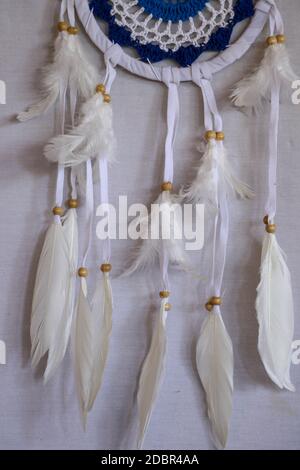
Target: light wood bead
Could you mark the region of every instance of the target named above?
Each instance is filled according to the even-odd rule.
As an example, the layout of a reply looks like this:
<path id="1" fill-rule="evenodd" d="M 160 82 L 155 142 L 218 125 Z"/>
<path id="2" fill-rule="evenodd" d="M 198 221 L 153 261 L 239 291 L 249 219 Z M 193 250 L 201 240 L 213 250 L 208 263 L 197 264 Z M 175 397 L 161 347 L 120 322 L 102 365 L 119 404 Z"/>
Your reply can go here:
<path id="1" fill-rule="evenodd" d="M 73 26 L 69 26 L 67 30 L 70 35 L 77 35 L 79 33 L 79 29 L 78 28 Z"/>
<path id="2" fill-rule="evenodd" d="M 58 21 L 57 28 L 59 32 L 67 31 L 69 26 L 67 22 L 63 21 L 60 21 L 59 23 Z"/>
<path id="3" fill-rule="evenodd" d="M 80 277 L 84 277 L 84 278 L 88 276 L 88 269 L 84 267 L 80 267 L 78 270 L 78 276 Z"/>
<path id="4" fill-rule="evenodd" d="M 60 216 L 62 216 L 64 212 L 64 209 L 62 207 L 56 206 L 52 209 L 52 211 L 53 215 Z"/>
<path id="5" fill-rule="evenodd" d="M 69 199 L 67 203 L 68 203 L 68 207 L 74 209 L 78 208 L 79 204 L 79 203 L 78 199 L 74 199 L 72 198 L 70 199 Z"/>
<path id="6" fill-rule="evenodd" d="M 165 290 L 161 291 L 160 290 L 159 294 L 161 298 L 168 298 L 170 296 L 170 292 Z"/>
<path id="7" fill-rule="evenodd" d="M 106 103 L 110 103 L 111 101 L 111 96 L 108 94 L 104 93 L 103 96 L 103 101 Z"/>
<path id="8" fill-rule="evenodd" d="M 276 36 L 277 42 L 279 44 L 284 44 L 286 41 L 286 36 L 282 34 L 280 34 Z"/>
<path id="9" fill-rule="evenodd" d="M 221 141 L 223 141 L 225 139 L 225 135 L 224 132 L 219 131 L 221 132 L 216 132 L 216 140 Z"/>
<path id="10" fill-rule="evenodd" d="M 96 93 L 104 94 L 106 90 L 105 85 L 103 84 L 98 84 L 96 87 Z"/>
<path id="11" fill-rule="evenodd" d="M 266 226 L 266 231 L 267 233 L 274 234 L 276 231 L 276 224 L 269 224 L 267 225 Z"/>
<path id="12" fill-rule="evenodd" d="M 265 215 L 263 219 L 263 223 L 266 225 L 268 225 L 269 221 L 268 215 Z"/>
<path id="13" fill-rule="evenodd" d="M 100 266 L 100 270 L 104 273 L 107 273 L 111 271 L 112 267 L 112 265 L 108 263 L 104 263 Z"/>
<path id="14" fill-rule="evenodd" d="M 222 302 L 221 297 L 214 297 L 216 296 L 212 297 L 209 301 L 210 304 L 214 306 L 220 306 Z"/>
<path id="15" fill-rule="evenodd" d="M 271 36 L 267 38 L 267 45 L 269 46 L 277 44 L 277 40 L 276 36 Z"/>
<path id="16" fill-rule="evenodd" d="M 172 307 L 172 306 L 170 303 L 166 303 L 164 308 L 166 312 L 167 311 L 170 311 Z"/>
<path id="17" fill-rule="evenodd" d="M 212 130 L 210 130 L 206 132 L 205 135 L 205 139 L 207 140 L 216 139 L 216 132 Z"/>
<path id="18" fill-rule="evenodd" d="M 173 187 L 173 184 L 170 182 L 163 182 L 161 186 L 161 191 L 172 191 Z"/>
<path id="19" fill-rule="evenodd" d="M 206 310 L 210 312 L 213 310 L 213 305 L 208 302 L 205 304 L 205 306 Z"/>

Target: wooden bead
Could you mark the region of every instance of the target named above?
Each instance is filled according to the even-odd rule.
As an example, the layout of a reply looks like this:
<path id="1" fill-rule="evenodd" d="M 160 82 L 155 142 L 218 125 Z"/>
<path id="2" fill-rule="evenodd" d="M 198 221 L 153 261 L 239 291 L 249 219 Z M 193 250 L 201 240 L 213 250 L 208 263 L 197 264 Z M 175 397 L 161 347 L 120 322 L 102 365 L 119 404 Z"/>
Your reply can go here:
<path id="1" fill-rule="evenodd" d="M 213 310 L 213 305 L 211 303 L 207 302 L 205 305 L 206 310 L 210 312 Z"/>
<path id="2" fill-rule="evenodd" d="M 88 269 L 84 267 L 80 267 L 78 270 L 78 276 L 81 277 L 87 277 L 88 275 Z"/>
<path id="3" fill-rule="evenodd" d="M 63 208 L 58 206 L 55 206 L 52 210 L 53 215 L 62 216 L 64 212 Z"/>
<path id="4" fill-rule="evenodd" d="M 219 131 L 221 132 L 216 132 L 216 140 L 221 141 L 223 141 L 225 139 L 225 135 L 224 132 Z"/>
<path id="5" fill-rule="evenodd" d="M 163 182 L 161 186 L 161 191 L 172 191 L 173 187 L 173 184 L 170 182 Z"/>
<path id="6" fill-rule="evenodd" d="M 263 219 L 263 223 L 266 225 L 268 225 L 269 221 L 268 215 L 265 215 Z"/>
<path id="7" fill-rule="evenodd" d="M 210 304 L 214 306 L 220 306 L 222 302 L 221 297 L 212 297 L 209 301 Z"/>
<path id="8" fill-rule="evenodd" d="M 168 298 L 170 296 L 170 292 L 165 290 L 162 291 L 161 290 L 159 294 L 161 298 Z"/>
<path id="9" fill-rule="evenodd" d="M 279 44 L 283 44 L 286 42 L 286 38 L 285 35 L 281 34 L 280 34 L 276 36 L 277 42 Z"/>
<path id="10" fill-rule="evenodd" d="M 74 209 L 78 207 L 79 204 L 78 199 L 74 199 L 72 198 L 68 200 L 68 207 L 70 208 L 74 208 Z"/>
<path id="11" fill-rule="evenodd" d="M 101 94 L 105 93 L 105 91 L 106 89 L 104 84 L 98 84 L 96 87 L 96 93 L 100 93 Z"/>
<path id="12" fill-rule="evenodd" d="M 274 224 L 270 224 L 266 225 L 266 232 L 272 234 L 274 234 L 276 231 L 276 225 Z"/>
<path id="13" fill-rule="evenodd" d="M 164 308 L 166 312 L 167 311 L 170 311 L 172 307 L 172 306 L 170 303 L 166 303 Z"/>
<path id="14" fill-rule="evenodd" d="M 103 96 L 103 101 L 106 103 L 110 103 L 111 101 L 111 96 L 108 94 L 104 93 Z"/>
<path id="15" fill-rule="evenodd" d="M 68 33 L 71 35 L 77 35 L 79 33 L 79 29 L 77 27 L 69 26 L 67 29 Z"/>
<path id="16" fill-rule="evenodd" d="M 207 140 L 216 139 L 216 132 L 212 130 L 210 130 L 206 132 L 205 135 L 205 139 Z"/>
<path id="17" fill-rule="evenodd" d="M 112 267 L 112 265 L 108 263 L 104 263 L 100 266 L 100 270 L 104 273 L 107 273 L 111 271 Z"/>
<path id="18" fill-rule="evenodd" d="M 60 21 L 59 23 L 58 21 L 57 28 L 59 32 L 66 31 L 68 30 L 68 23 L 64 21 Z"/>
<path id="19" fill-rule="evenodd" d="M 277 40 L 276 36 L 271 36 L 267 38 L 267 45 L 269 46 L 277 44 Z"/>

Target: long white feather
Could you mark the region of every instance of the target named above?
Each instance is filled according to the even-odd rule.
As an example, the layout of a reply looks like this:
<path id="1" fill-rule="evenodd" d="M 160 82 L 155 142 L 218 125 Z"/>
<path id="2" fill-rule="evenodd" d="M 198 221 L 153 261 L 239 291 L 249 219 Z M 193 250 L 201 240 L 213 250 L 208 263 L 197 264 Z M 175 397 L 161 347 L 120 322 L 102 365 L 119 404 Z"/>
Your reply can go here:
<path id="1" fill-rule="evenodd" d="M 290 274 L 284 258 L 284 254 L 278 244 L 275 235 L 266 233 L 263 243 L 261 263 L 261 276 L 260 283 L 257 289 L 256 309 L 259 326 L 258 350 L 266 371 L 273 382 L 279 387 L 294 391 L 295 389 L 290 380 L 290 370 L 292 345 L 294 330 L 294 310 Z"/>
<path id="2" fill-rule="evenodd" d="M 76 319 L 74 331 L 74 353 L 75 363 L 76 379 L 78 392 L 84 427 L 85 427 L 89 403 L 91 375 L 93 368 L 93 326 L 93 317 L 90 305 L 87 298 L 87 288 L 85 279 L 81 277 L 81 282 L 77 304 Z"/>
<path id="3" fill-rule="evenodd" d="M 95 93 L 92 97 L 82 105 L 79 124 L 66 134 L 57 136 L 51 139 L 46 145 L 44 149 L 44 154 L 47 159 L 52 162 L 58 162 L 66 166 L 74 166 L 86 161 L 89 158 L 94 158 L 102 154 L 109 160 L 113 160 L 115 145 L 115 140 L 112 122 L 112 109 L 111 105 L 103 101 L 103 96 L 99 93 Z"/>
<path id="4" fill-rule="evenodd" d="M 92 302 L 93 330 L 93 335 L 92 340 L 93 350 L 92 359 L 93 365 L 91 377 L 90 386 L 88 405 L 88 411 L 90 411 L 92 407 L 101 386 L 104 371 L 108 353 L 110 336 L 112 328 L 112 312 L 113 306 L 111 285 L 110 282 L 109 273 L 103 273 L 101 281 L 97 285 Z"/>
<path id="5" fill-rule="evenodd" d="M 216 447 L 220 450 L 226 446 L 232 409 L 233 381 L 233 352 L 231 340 L 227 332 L 220 313 L 215 306 L 214 310 L 207 315 L 203 323 L 199 339 L 197 345 L 196 356 L 197 368 L 203 387 L 205 391 L 209 418 Z"/>
<path id="6" fill-rule="evenodd" d="M 231 98 L 234 104 L 239 107 L 249 107 L 258 110 L 261 108 L 263 100 L 268 98 L 275 75 L 284 81 L 291 82 L 298 79 L 292 69 L 287 49 L 284 44 L 276 44 L 267 47 L 261 63 L 254 72 L 237 83 L 231 95 Z"/>
<path id="7" fill-rule="evenodd" d="M 57 334 L 49 351 L 47 365 L 44 375 L 45 384 L 50 379 L 63 359 L 69 342 L 71 328 L 74 310 L 74 299 L 75 291 L 76 273 L 78 261 L 78 230 L 76 210 L 70 208 L 63 220 L 63 231 L 67 245 L 69 261 L 69 279 L 66 296 L 65 308 L 60 323 L 57 328 Z"/>
<path id="8" fill-rule="evenodd" d="M 137 270 L 146 268 L 151 266 L 158 260 L 162 247 L 167 255 L 170 263 L 181 266 L 183 268 L 188 269 L 188 261 L 184 247 L 184 242 L 182 236 L 182 218 L 181 208 L 178 202 L 178 196 L 171 195 L 169 191 L 163 191 L 152 205 L 150 215 L 139 220 L 141 237 L 143 241 L 132 264 L 123 274 L 124 277 L 132 274 Z M 133 224 L 139 221 L 137 219 L 131 223 Z M 155 238 L 150 234 L 157 234 Z"/>
<path id="9" fill-rule="evenodd" d="M 44 113 L 57 101 L 61 89 L 65 89 L 69 86 L 76 90 L 81 97 L 87 99 L 92 95 L 96 82 L 96 72 L 93 66 L 86 60 L 81 48 L 78 35 L 71 35 L 66 32 L 60 32 L 55 40 L 53 62 L 43 68 L 42 73 L 41 87 L 43 96 L 41 100 L 30 107 L 27 111 L 19 113 L 17 117 L 18 121 L 27 121 Z"/>
<path id="10" fill-rule="evenodd" d="M 159 389 L 163 374 L 164 369 L 167 343 L 166 338 L 166 325 L 167 313 L 165 309 L 166 299 L 162 299 L 161 304 L 160 311 L 153 334 L 150 349 L 144 362 L 139 382 L 137 401 L 139 420 L 139 431 L 137 444 L 138 448 L 142 447 L 145 435 L 151 416 L 153 408 Z"/>
<path id="11" fill-rule="evenodd" d="M 34 290 L 32 308 L 31 327 L 30 331 L 32 348 L 31 351 L 33 368 L 35 367 L 47 351 L 48 353 L 49 368 L 53 367 L 50 364 L 52 356 L 55 352 L 57 338 L 60 327 L 65 314 L 70 282 L 70 273 L 69 252 L 64 233 L 63 228 L 60 223 L 53 222 L 48 229 L 39 261 Z"/>

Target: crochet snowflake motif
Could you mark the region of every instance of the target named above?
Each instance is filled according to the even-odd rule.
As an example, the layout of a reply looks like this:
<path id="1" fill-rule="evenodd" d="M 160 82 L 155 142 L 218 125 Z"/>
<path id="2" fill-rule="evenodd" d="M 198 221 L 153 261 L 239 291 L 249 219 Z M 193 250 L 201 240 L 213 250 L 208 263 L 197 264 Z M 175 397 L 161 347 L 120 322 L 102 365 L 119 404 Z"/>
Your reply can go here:
<path id="1" fill-rule="evenodd" d="M 239 22 L 254 15 L 253 0 L 104 0 L 90 0 L 90 7 L 96 16 L 108 23 L 109 27 L 109 38 L 120 45 L 126 47 L 134 47 L 142 61 L 156 62 L 167 58 L 174 59 L 182 66 L 189 66 L 205 51 L 222 51 L 228 46 L 234 26 Z"/>

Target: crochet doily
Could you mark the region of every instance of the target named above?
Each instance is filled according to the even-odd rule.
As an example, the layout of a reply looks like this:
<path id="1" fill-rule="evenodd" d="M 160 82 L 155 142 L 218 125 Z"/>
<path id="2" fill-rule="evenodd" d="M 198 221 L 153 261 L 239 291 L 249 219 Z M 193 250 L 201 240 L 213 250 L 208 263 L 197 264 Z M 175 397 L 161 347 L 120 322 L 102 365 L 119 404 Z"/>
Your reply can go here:
<path id="1" fill-rule="evenodd" d="M 226 48 L 229 43 L 233 27 L 237 23 L 254 14 L 253 0 L 119 0 L 92 0 L 89 5 L 95 15 L 106 21 L 109 25 L 109 38 L 122 46 L 129 46 L 136 49 L 141 59 L 155 62 L 168 58 L 173 58 L 182 66 L 191 65 L 203 51 L 220 51 Z"/>

